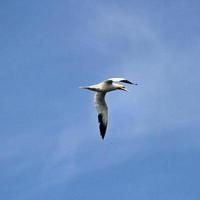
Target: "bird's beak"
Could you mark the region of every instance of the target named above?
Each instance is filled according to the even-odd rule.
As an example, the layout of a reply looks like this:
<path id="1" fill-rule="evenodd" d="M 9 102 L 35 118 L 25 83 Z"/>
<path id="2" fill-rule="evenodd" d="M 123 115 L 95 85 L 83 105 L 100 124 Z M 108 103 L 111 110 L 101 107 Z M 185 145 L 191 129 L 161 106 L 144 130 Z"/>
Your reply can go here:
<path id="1" fill-rule="evenodd" d="M 128 92 L 128 89 L 125 88 L 121 88 L 121 90 Z"/>

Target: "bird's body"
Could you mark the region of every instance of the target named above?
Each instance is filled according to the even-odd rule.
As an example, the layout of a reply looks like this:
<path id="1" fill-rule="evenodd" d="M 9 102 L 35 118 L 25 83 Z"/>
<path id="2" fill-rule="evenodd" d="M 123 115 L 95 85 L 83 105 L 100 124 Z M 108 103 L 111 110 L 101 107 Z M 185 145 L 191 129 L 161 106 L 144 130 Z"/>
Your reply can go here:
<path id="1" fill-rule="evenodd" d="M 105 96 L 107 92 L 110 92 L 116 90 L 121 90 L 128 91 L 122 84 L 114 83 L 117 82 L 122 82 L 130 84 L 137 85 L 137 84 L 132 83 L 126 79 L 122 78 L 112 78 L 107 80 L 106 80 L 98 84 L 96 84 L 94 85 L 81 87 L 79 88 L 86 89 L 97 92 L 96 93 L 94 99 L 96 107 L 98 113 L 98 117 L 100 133 L 102 137 L 102 139 L 104 139 L 107 127 L 108 119 L 108 110 L 107 105 L 105 101 Z"/>
<path id="2" fill-rule="evenodd" d="M 113 84 L 109 82 L 104 81 L 102 82 L 101 83 L 89 86 L 81 87 L 83 89 L 87 89 L 98 92 L 108 92 L 113 91 L 117 89 L 117 85 Z"/>

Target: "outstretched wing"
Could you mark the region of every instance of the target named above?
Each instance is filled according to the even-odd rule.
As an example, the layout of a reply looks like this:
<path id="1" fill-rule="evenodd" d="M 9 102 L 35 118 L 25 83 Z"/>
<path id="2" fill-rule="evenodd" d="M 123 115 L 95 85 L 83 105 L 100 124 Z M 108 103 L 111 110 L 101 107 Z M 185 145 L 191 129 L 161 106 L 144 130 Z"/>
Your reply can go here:
<path id="1" fill-rule="evenodd" d="M 131 84 L 138 85 L 136 84 L 131 82 L 124 78 L 111 78 L 106 81 L 118 82 L 121 82 Z"/>
<path id="2" fill-rule="evenodd" d="M 95 95 L 95 103 L 98 114 L 98 120 L 99 124 L 100 134 L 102 138 L 103 140 L 104 138 L 106 133 L 108 118 L 108 110 L 107 105 L 105 101 L 105 94 L 107 93 L 101 92 L 97 92 Z"/>

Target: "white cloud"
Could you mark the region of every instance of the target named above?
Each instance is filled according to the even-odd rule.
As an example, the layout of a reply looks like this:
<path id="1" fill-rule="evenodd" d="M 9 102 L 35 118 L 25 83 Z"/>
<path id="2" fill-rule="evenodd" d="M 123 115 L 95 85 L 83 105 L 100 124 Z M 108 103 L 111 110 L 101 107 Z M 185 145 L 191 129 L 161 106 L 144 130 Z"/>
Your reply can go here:
<path id="1" fill-rule="evenodd" d="M 168 73 L 168 65 L 171 64 L 175 67 L 177 63 L 176 59 L 159 36 L 156 28 L 152 25 L 150 20 L 145 16 L 127 13 L 119 9 L 108 9 L 102 8 L 98 12 L 97 18 L 93 20 L 91 25 L 83 36 L 82 40 L 92 48 L 96 48 L 101 55 L 107 54 L 113 58 L 113 64 L 105 70 L 108 76 L 123 76 L 140 83 L 137 87 L 130 86 L 130 93 L 117 93 L 109 94 L 107 99 L 109 106 L 109 128 L 104 142 L 98 134 L 98 126 L 95 108 L 92 107 L 93 100 L 91 98 L 91 114 L 88 118 L 84 113 L 80 113 L 82 121 L 76 121 L 73 127 L 59 131 L 52 136 L 51 134 L 44 135 L 40 133 L 32 133 L 29 139 L 29 134 L 21 135 L 11 138 L 4 144 L 3 149 L 5 153 L 0 155 L 2 161 L 14 159 L 20 174 L 33 168 L 34 166 L 40 168 L 36 174 L 34 184 L 30 186 L 29 190 L 34 192 L 42 188 L 62 182 L 68 182 L 74 177 L 90 172 L 107 168 L 125 161 L 134 155 L 145 152 L 146 137 L 170 126 L 176 128 L 180 126 L 177 122 L 181 119 L 177 118 L 178 108 L 173 106 L 174 110 L 170 110 L 174 100 L 171 91 L 172 84 L 169 85 L 169 80 L 173 80 Z M 19 156 L 23 159 L 22 163 L 18 160 Z M 105 74 L 100 74 L 104 78 Z M 172 57 L 173 61 L 169 62 Z"/>

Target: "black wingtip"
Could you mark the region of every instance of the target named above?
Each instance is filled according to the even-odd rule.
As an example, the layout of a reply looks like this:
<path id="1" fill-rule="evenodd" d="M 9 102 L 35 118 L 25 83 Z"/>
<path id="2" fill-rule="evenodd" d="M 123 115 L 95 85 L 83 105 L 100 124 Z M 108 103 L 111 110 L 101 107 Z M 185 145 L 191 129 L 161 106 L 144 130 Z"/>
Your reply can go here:
<path id="1" fill-rule="evenodd" d="M 139 85 L 136 83 L 134 83 L 127 80 L 121 80 L 123 81 L 119 81 L 121 82 L 134 85 Z"/>
<path id="2" fill-rule="evenodd" d="M 101 133 L 102 140 L 104 140 L 105 135 L 102 135 Z"/>
<path id="3" fill-rule="evenodd" d="M 127 80 L 123 80 L 119 82 L 123 82 L 129 84 L 133 84 L 133 83 Z"/>
<path id="4" fill-rule="evenodd" d="M 98 115 L 98 120 L 99 124 L 100 134 L 102 138 L 103 140 L 104 138 L 106 133 L 107 125 L 108 124 L 104 124 L 103 121 L 103 117 L 101 113 Z"/>
<path id="5" fill-rule="evenodd" d="M 105 125 L 102 123 L 100 123 L 99 125 L 100 133 L 101 136 L 103 140 L 104 139 L 106 132 L 106 127 L 107 129 L 106 125 Z"/>

